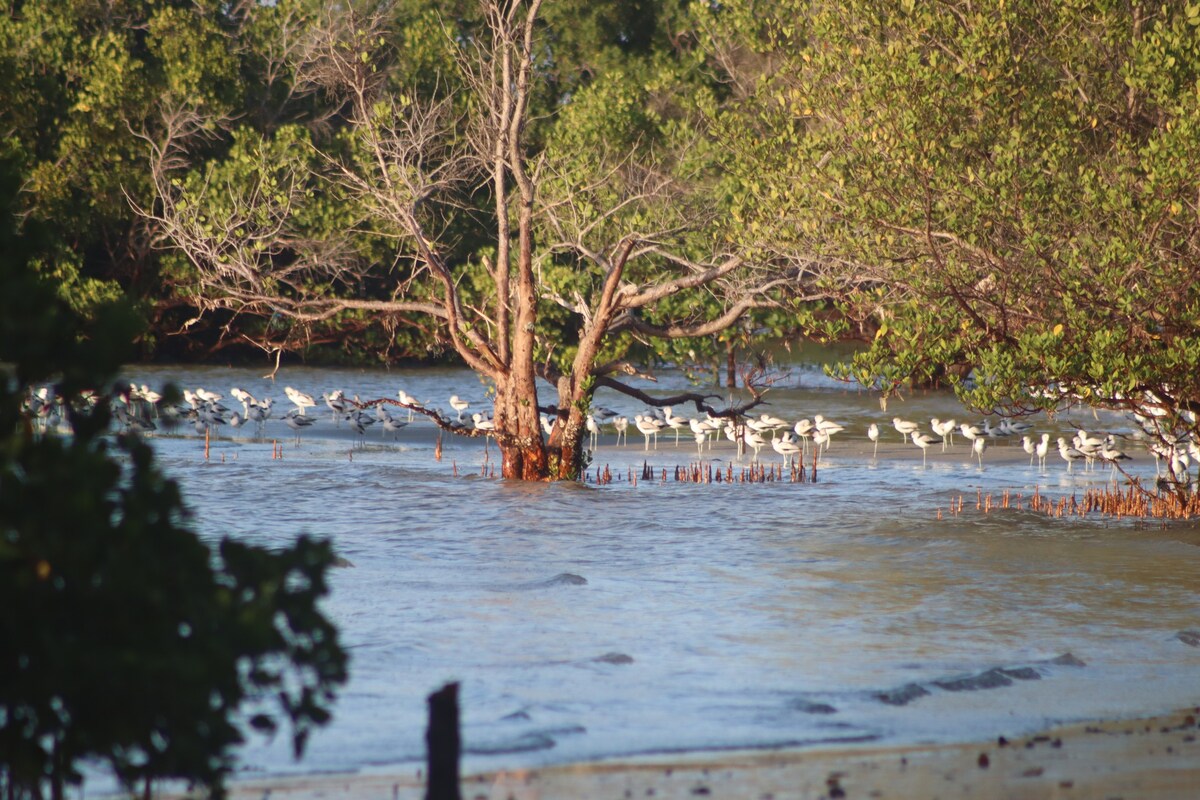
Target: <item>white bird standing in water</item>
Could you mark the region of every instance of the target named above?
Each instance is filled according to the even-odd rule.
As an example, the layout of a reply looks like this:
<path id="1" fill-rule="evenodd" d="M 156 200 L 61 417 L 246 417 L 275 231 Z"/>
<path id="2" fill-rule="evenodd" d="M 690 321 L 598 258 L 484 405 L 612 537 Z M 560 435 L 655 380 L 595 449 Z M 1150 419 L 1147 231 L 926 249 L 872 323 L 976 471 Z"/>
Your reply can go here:
<path id="1" fill-rule="evenodd" d="M 802 450 L 806 449 L 807 443 L 813 436 L 814 426 L 811 420 L 806 418 L 798 421 L 795 425 L 793 429 L 796 435 L 800 438 Z"/>
<path id="2" fill-rule="evenodd" d="M 382 435 L 386 436 L 388 433 L 392 433 L 393 442 L 396 438 L 396 434 L 410 423 L 406 421 L 397 419 L 387 414 L 382 420 Z"/>
<path id="3" fill-rule="evenodd" d="M 813 419 L 814 428 L 824 435 L 826 450 L 830 445 L 832 436 L 845 430 L 845 427 L 839 423 L 827 419 L 818 413 Z"/>
<path id="4" fill-rule="evenodd" d="M 655 437 L 655 449 L 657 449 L 657 435 L 665 423 L 656 420 L 653 416 L 635 415 L 635 425 L 645 438 L 645 450 L 648 452 L 651 436 Z"/>
<path id="5" fill-rule="evenodd" d="M 1048 454 L 1050 437 L 1049 433 L 1043 433 L 1040 441 L 1035 448 L 1035 452 L 1039 463 L 1039 467 L 1043 472 L 1046 468 L 1046 459 Z"/>
<path id="6" fill-rule="evenodd" d="M 873 423 L 867 428 L 867 436 L 874 444 L 873 458 L 877 457 L 878 442 L 880 435 L 880 430 L 877 424 Z"/>
<path id="7" fill-rule="evenodd" d="M 592 449 L 596 449 L 598 445 L 600 430 L 593 414 L 587 414 L 585 421 L 585 426 L 589 434 L 589 444 Z"/>
<path id="8" fill-rule="evenodd" d="M 1073 471 L 1073 463 L 1085 457 L 1084 454 L 1077 449 L 1069 445 L 1063 437 L 1058 437 L 1057 441 L 1060 457 L 1068 463 L 1068 472 Z"/>
<path id="9" fill-rule="evenodd" d="M 899 417 L 894 417 L 892 422 L 895 429 L 902 434 L 905 442 L 907 442 L 910 435 L 916 432 L 919 427 L 917 423 L 903 419 Z"/>
<path id="10" fill-rule="evenodd" d="M 302 411 L 286 415 L 284 420 L 286 425 L 296 433 L 296 444 L 298 445 L 300 441 L 300 434 L 302 430 L 313 425 L 315 420 L 304 415 Z"/>
<path id="11" fill-rule="evenodd" d="M 316 403 L 312 396 L 299 391 L 290 386 L 286 386 L 284 390 L 286 395 L 291 402 L 296 405 L 300 415 L 305 415 L 305 410 L 310 407 L 315 407 Z"/>
<path id="12" fill-rule="evenodd" d="M 758 457 L 761 450 L 766 444 L 764 438 L 757 432 L 747 428 L 743 432 L 743 441 L 754 450 L 754 462 L 758 462 Z"/>
<path id="13" fill-rule="evenodd" d="M 796 455 L 801 452 L 801 448 L 792 437 L 791 432 L 786 432 L 780 436 L 771 440 L 772 448 L 784 458 L 786 467 L 790 469 Z"/>
<path id="14" fill-rule="evenodd" d="M 679 441 L 680 431 L 688 425 L 688 420 L 683 417 L 675 416 L 671 406 L 665 406 L 663 409 L 665 423 L 675 431 L 675 443 L 678 447 Z"/>
<path id="15" fill-rule="evenodd" d="M 942 438 L 942 449 L 945 453 L 948 444 L 953 446 L 953 435 L 956 428 L 956 421 L 952 419 L 942 421 L 937 418 L 931 418 L 930 423 L 934 434 Z"/>
<path id="16" fill-rule="evenodd" d="M 1032 468 L 1034 459 L 1036 456 L 1036 442 L 1030 435 L 1024 435 L 1022 438 L 1022 446 L 1025 452 L 1030 455 L 1030 460 L 1029 464 Z"/>
<path id="17" fill-rule="evenodd" d="M 461 399 L 456 395 L 452 395 L 449 399 L 449 403 L 452 409 L 456 411 L 458 415 L 458 421 L 461 422 L 463 418 L 463 414 L 469 406 L 469 402 Z"/>
<path id="18" fill-rule="evenodd" d="M 918 431 L 912 433 L 912 440 L 915 445 L 921 448 L 923 460 L 923 467 L 927 466 L 927 450 L 933 444 L 940 443 L 940 439 Z"/>
<path id="19" fill-rule="evenodd" d="M 412 423 L 413 417 L 413 407 L 419 407 L 422 405 L 417 399 L 401 389 L 397 393 L 398 400 L 402 405 L 407 406 L 408 416 L 408 422 Z"/>
<path id="20" fill-rule="evenodd" d="M 978 459 L 980 471 L 982 468 L 982 455 L 988 444 L 988 439 L 982 436 L 974 439 L 972 445 L 972 449 Z"/>
<path id="21" fill-rule="evenodd" d="M 617 435 L 616 444 L 619 445 L 623 443 L 627 445 L 627 430 L 629 422 L 628 418 L 621 416 L 616 416 L 611 420 Z"/>

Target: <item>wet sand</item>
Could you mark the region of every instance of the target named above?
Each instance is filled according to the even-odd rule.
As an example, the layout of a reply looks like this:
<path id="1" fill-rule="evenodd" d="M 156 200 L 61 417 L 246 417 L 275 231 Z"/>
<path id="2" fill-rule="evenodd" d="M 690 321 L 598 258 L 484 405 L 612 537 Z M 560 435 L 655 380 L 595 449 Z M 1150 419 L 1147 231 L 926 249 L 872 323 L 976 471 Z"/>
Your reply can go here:
<path id="1" fill-rule="evenodd" d="M 788 798 L 888 798 L 957 799 L 1123 798 L 1127 800 L 1184 799 L 1200 796 L 1200 707 L 1162 716 L 1124 721 L 1104 721 L 1051 728 L 1038 735 L 996 737 L 972 743 L 899 747 L 856 746 L 809 750 L 725 753 L 646 758 L 627 762 L 600 762 L 464 776 L 462 785 L 463 800 L 509 800 L 654 798 L 658 800 L 711 797 L 781 800 Z M 236 799 L 311 800 L 342 797 L 351 800 L 414 800 L 425 795 L 419 769 L 386 772 L 251 779 L 233 782 L 229 796 Z"/>

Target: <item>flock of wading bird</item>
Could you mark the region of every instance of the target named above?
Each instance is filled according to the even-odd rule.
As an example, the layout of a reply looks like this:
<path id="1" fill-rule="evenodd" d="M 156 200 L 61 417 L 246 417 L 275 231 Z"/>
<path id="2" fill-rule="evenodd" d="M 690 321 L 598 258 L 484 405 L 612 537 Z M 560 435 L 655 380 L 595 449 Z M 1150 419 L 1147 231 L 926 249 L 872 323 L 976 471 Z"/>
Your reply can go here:
<path id="1" fill-rule="evenodd" d="M 793 422 L 766 413 L 734 419 L 708 416 L 702 418 L 678 416 L 667 406 L 627 417 L 597 406 L 585 418 L 591 448 L 597 448 L 602 431 L 609 428 L 616 434 L 615 446 L 628 445 L 627 434 L 631 426 L 644 437 L 644 450 L 657 449 L 659 435 L 673 435 L 676 447 L 684 435 L 690 435 L 700 457 L 723 437 L 735 445 L 739 458 L 752 451 L 755 464 L 768 446 L 780 456 L 788 469 L 811 451 L 818 458 L 828 450 L 834 437 L 847 427 L 820 414 Z M 1060 435 L 1053 446 L 1050 433 L 1033 434 L 1030 424 L 1006 418 L 994 426 L 990 420 L 975 424 L 932 418 L 926 431 L 915 421 L 894 417 L 890 426 L 907 442 L 922 450 L 922 465 L 926 466 L 929 450 L 937 445 L 945 453 L 957 434 L 970 442 L 971 453 L 982 470 L 986 448 L 1001 440 L 1018 437 L 1033 466 L 1035 459 L 1043 472 L 1053 451 L 1071 471 L 1077 461 L 1089 470 L 1099 463 L 1114 466 L 1129 459 L 1114 434 L 1098 435 L 1079 430 L 1069 439 Z M 198 435 L 218 435 L 219 426 L 227 425 L 231 432 L 252 425 L 257 436 L 264 437 L 266 422 L 276 414 L 274 398 L 259 399 L 235 386 L 227 393 L 241 410 L 224 405 L 225 395 L 200 388 L 182 390 L 183 404 L 163 404 L 162 394 L 144 385 L 132 384 L 113 399 L 113 415 L 124 431 L 153 434 L 161 424 L 172 430 L 190 424 Z M 378 423 L 382 437 L 393 437 L 414 420 L 414 411 L 438 418 L 443 424 L 487 433 L 495 428 L 491 412 L 475 412 L 463 419 L 472 403 L 455 395 L 448 398 L 449 412 L 421 401 L 401 389 L 396 399 L 362 401 L 339 390 L 328 391 L 319 398 L 288 386 L 283 391 L 293 407 L 278 417 L 295 435 L 297 444 L 303 431 L 317 423 L 317 407 L 322 401 L 336 426 L 344 422 L 365 442 L 367 430 Z M 45 386 L 27 395 L 26 412 L 43 430 L 65 426 L 62 402 Z M 1171 475 L 1186 475 L 1191 464 L 1200 462 L 1200 447 L 1189 439 L 1173 447 L 1147 446 L 1158 466 L 1165 459 Z M 888 426 L 871 423 L 865 435 L 874 444 L 873 459 Z M 558 422 L 555 413 L 543 414 L 542 426 L 548 436 Z M 391 410 L 396 406 L 408 411 L 405 419 Z"/>

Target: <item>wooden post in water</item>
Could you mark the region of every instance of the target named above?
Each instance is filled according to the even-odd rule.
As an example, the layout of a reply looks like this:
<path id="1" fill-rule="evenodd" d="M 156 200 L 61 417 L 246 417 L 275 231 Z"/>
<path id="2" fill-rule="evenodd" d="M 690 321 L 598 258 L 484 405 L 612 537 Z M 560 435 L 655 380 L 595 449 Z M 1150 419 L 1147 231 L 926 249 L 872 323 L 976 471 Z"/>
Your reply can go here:
<path id="1" fill-rule="evenodd" d="M 461 800 L 459 775 L 460 735 L 459 728 L 458 683 L 453 681 L 428 697 L 429 721 L 426 737 L 427 747 L 427 786 L 425 800 Z"/>

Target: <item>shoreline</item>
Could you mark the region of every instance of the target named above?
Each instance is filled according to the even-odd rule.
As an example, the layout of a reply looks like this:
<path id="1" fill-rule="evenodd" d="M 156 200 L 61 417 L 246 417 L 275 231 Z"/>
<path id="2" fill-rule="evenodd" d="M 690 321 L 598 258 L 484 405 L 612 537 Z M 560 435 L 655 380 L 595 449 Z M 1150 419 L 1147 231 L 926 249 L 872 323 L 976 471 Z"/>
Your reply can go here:
<path id="1" fill-rule="evenodd" d="M 707 796 L 753 800 L 792 798 L 961 798 L 1117 798 L 1148 800 L 1193 797 L 1200 786 L 1200 706 L 1165 714 L 1124 720 L 1104 720 L 1055 726 L 1034 734 L 946 744 L 887 745 L 838 745 L 807 749 L 684 754 L 464 774 L 461 785 L 464 800 L 529 800 L 650 797 L 669 800 Z M 422 767 L 355 772 L 233 779 L 227 786 L 231 800 L 315 800 L 325 798 L 414 800 L 425 797 Z M 161 798 L 186 798 L 194 795 L 163 793 Z"/>

